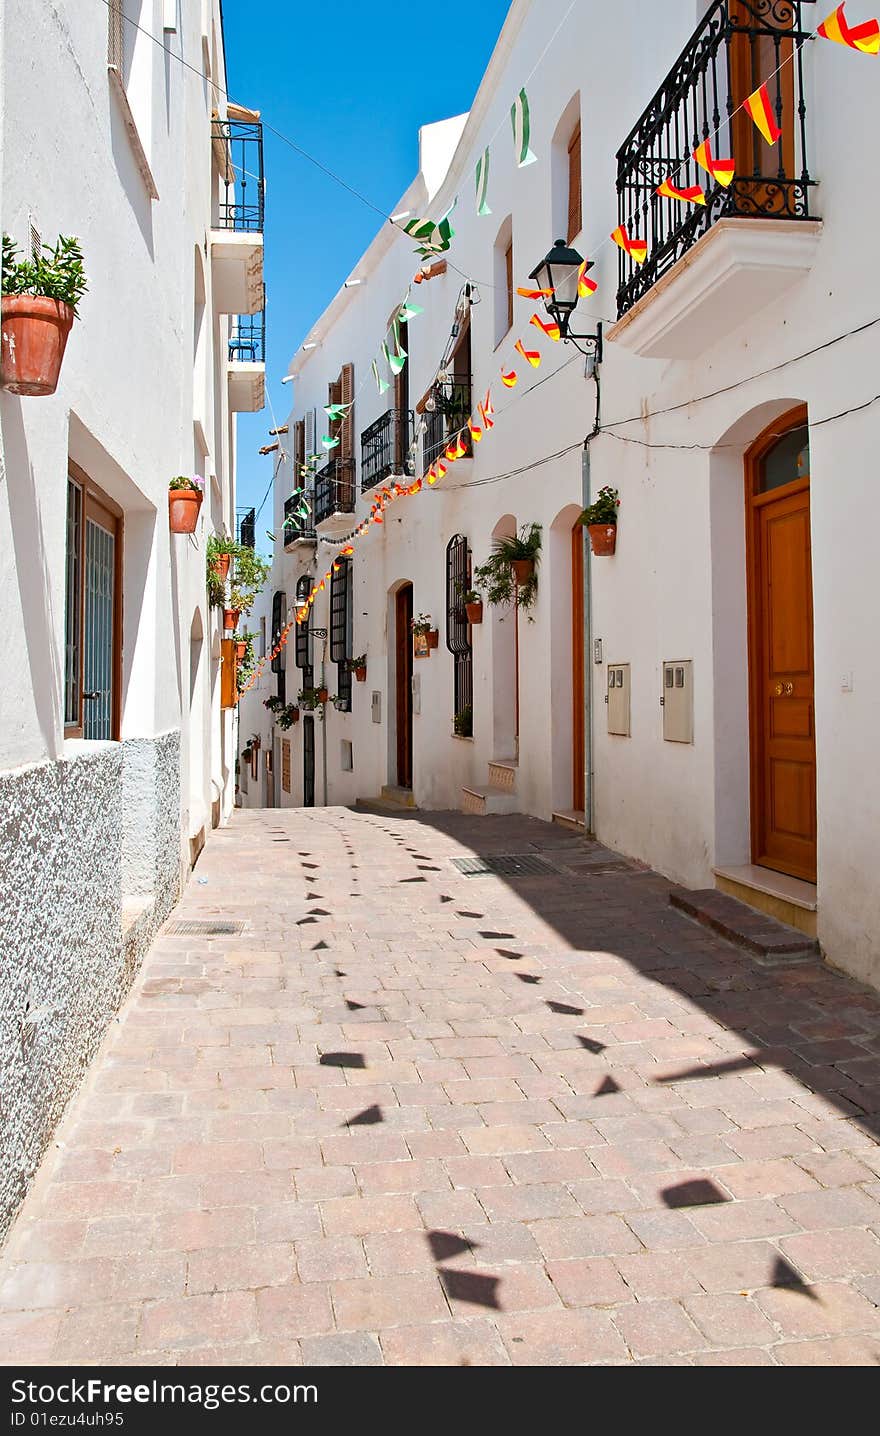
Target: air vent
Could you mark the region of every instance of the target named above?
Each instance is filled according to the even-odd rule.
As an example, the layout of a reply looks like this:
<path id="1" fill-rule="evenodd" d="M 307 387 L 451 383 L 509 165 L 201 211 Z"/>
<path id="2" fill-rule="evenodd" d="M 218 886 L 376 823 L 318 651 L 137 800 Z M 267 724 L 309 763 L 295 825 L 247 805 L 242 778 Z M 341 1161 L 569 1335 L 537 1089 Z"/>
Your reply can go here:
<path id="1" fill-rule="evenodd" d="M 486 875 L 495 875 L 508 877 L 549 876 L 557 874 L 558 870 L 553 864 L 537 856 L 528 854 L 508 855 L 482 855 L 466 858 L 453 858 L 452 863 L 464 876 L 471 877 Z"/>
<path id="2" fill-rule="evenodd" d="M 228 921 L 212 920 L 189 920 L 169 923 L 164 930 L 164 935 L 171 936 L 232 936 L 242 934 L 245 929 L 245 923 Z"/>

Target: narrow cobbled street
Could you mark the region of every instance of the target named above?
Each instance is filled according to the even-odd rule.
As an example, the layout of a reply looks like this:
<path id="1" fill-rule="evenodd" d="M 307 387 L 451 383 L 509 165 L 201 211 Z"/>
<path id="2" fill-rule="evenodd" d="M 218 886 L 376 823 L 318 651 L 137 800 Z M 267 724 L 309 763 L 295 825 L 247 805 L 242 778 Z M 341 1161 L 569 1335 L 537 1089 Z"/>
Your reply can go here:
<path id="1" fill-rule="evenodd" d="M 880 1163 L 880 999 L 820 964 L 767 969 L 670 908 L 665 880 L 564 830 L 524 818 L 329 810 L 241 812 L 211 840 L 60 1130 L 15 1228 L 0 1269 L 0 1348 L 5 1362 L 80 1364 L 877 1364 L 880 1356 Z"/>

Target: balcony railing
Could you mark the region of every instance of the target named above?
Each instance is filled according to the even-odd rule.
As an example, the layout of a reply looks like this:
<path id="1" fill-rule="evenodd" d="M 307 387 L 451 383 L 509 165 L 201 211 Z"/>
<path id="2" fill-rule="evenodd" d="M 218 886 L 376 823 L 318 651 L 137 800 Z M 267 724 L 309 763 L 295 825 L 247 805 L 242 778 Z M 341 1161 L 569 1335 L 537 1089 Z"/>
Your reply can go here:
<path id="1" fill-rule="evenodd" d="M 247 510 L 239 510 L 237 515 L 238 519 L 238 541 L 243 547 L 255 549 L 255 529 L 256 515 L 254 507 Z"/>
<path id="2" fill-rule="evenodd" d="M 284 502 L 283 537 L 283 542 L 285 546 L 300 540 L 312 541 L 316 539 L 315 528 L 311 526 L 309 518 L 304 518 L 296 512 L 302 501 L 301 495 L 293 495 Z"/>
<path id="3" fill-rule="evenodd" d="M 242 362 L 265 363 L 266 341 L 265 308 L 252 315 L 239 315 L 233 317 L 229 341 L 229 362 Z"/>
<path id="4" fill-rule="evenodd" d="M 244 232 L 262 232 L 264 227 L 265 181 L 264 176 L 262 126 L 258 121 L 251 122 L 215 119 L 212 123 L 212 139 L 216 148 L 222 148 L 226 160 L 222 170 L 223 191 L 218 207 L 218 228 Z"/>
<path id="5" fill-rule="evenodd" d="M 715 0 L 674 66 L 617 154 L 619 219 L 632 236 L 648 243 L 648 258 L 641 266 L 621 250 L 619 260 L 618 316 L 625 314 L 717 221 L 728 216 L 797 220 L 810 219 L 809 196 L 813 184 L 807 168 L 804 88 L 801 49 L 811 33 L 802 23 L 802 7 L 813 0 Z M 774 120 L 783 133 L 776 145 L 767 145 L 741 104 L 761 83 L 767 83 Z M 733 157 L 737 171 L 726 189 L 693 160 L 693 152 L 709 138 L 713 159 Z M 707 197 L 705 206 L 657 195 L 656 188 L 671 176 L 677 190 L 701 184 Z"/>
<path id="6" fill-rule="evenodd" d="M 361 492 L 367 491 L 393 474 L 404 474 L 413 418 L 411 411 L 390 409 L 361 433 Z"/>
<path id="7" fill-rule="evenodd" d="M 352 458 L 340 458 L 330 462 L 315 478 L 314 521 L 316 525 L 329 518 L 336 513 L 350 514 L 354 512 L 356 495 L 355 466 Z"/>
<path id="8" fill-rule="evenodd" d="M 471 376 L 457 374 L 437 385 L 430 396 L 425 412 L 426 428 L 423 441 L 423 458 L 425 468 L 440 457 L 452 438 L 463 430 L 461 438 L 469 454 L 471 450 L 470 436 L 466 428 L 467 421 L 471 414 L 472 395 L 471 386 Z"/>

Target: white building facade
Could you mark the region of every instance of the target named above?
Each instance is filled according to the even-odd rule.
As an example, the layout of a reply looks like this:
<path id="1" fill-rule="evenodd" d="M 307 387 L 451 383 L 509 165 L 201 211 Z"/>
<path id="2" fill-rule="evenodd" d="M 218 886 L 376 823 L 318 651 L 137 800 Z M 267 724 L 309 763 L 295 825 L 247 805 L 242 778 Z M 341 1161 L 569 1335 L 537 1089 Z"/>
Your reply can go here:
<path id="1" fill-rule="evenodd" d="M 2 942 L 6 959 L 0 981 L 2 1123 L 0 1130 L 0 1231 L 14 1212 L 66 1102 L 80 1080 L 153 935 L 172 907 L 211 828 L 229 817 L 234 789 L 234 708 L 222 709 L 221 616 L 206 603 L 205 546 L 209 534 L 235 532 L 235 411 L 262 404 L 264 356 L 254 336 L 262 333 L 262 179 L 243 192 L 238 152 L 244 135 L 261 159 L 258 116 L 228 109 L 220 3 L 178 6 L 151 0 L 44 7 L 8 0 L 2 11 L 0 223 L 23 251 L 70 233 L 82 244 L 89 283 L 53 395 L 39 398 L 0 393 L 0 518 L 4 554 L 0 598 L 9 664 L 0 702 Z M 205 496 L 194 535 L 170 533 L 167 488 L 177 474 L 200 476 Z"/>
<path id="2" fill-rule="evenodd" d="M 447 432 L 457 432 L 491 388 L 495 426 L 434 485 L 394 502 L 354 545 L 354 552 L 276 659 L 274 681 L 288 704 L 314 683 L 338 699 L 280 729 L 250 694 L 242 730 L 261 733 L 261 764 L 273 773 L 271 800 L 281 805 L 385 797 L 427 809 L 512 810 L 582 822 L 602 840 L 694 889 L 721 887 L 817 936 L 829 961 L 875 984 L 880 980 L 877 781 L 867 750 L 880 680 L 864 595 L 876 504 L 867 461 L 879 418 L 870 374 L 877 362 L 872 201 L 864 183 L 878 103 L 870 58 L 814 36 L 824 7 L 749 0 L 681 0 L 661 6 L 535 4 L 514 2 L 469 116 L 422 131 L 421 172 L 397 210 L 438 220 L 453 206 L 454 241 L 419 286 L 411 240 L 386 224 L 294 358 L 295 401 L 276 491 L 275 630 L 339 556 L 339 540 L 367 518 L 383 486 L 426 475 Z M 604 338 L 599 366 L 529 324 L 540 304 L 516 294 L 558 237 L 595 262 L 596 293 L 580 300 L 571 328 Z M 542 528 L 537 601 L 528 612 L 485 606 L 481 625 L 463 623 L 457 583 L 487 558 L 493 539 L 535 522 Z M 406 290 L 425 311 L 406 326 L 407 365 L 393 388 L 378 395 L 369 367 Z M 620 491 L 615 553 L 592 557 L 577 518 L 604 485 Z M 311 521 L 283 525 L 298 463 L 338 429 L 340 441 L 315 479 Z M 535 163 L 519 168 L 511 145 L 510 105 L 527 83 Z M 407 622 L 424 612 L 439 631 L 439 647 L 414 658 Z M 742 103 L 764 81 L 775 142 L 764 140 Z M 691 158 L 705 138 L 735 176 L 727 186 Z M 621 222 L 648 250 L 641 266 L 608 238 Z M 489 147 L 488 215 L 475 212 L 475 168 Z M 680 189 L 702 185 L 706 205 L 655 193 L 667 177 Z M 367 681 L 345 684 L 342 660 L 366 654 Z M 342 424 L 328 425 L 324 404 L 354 400 Z M 514 350 L 516 339 L 542 356 L 536 370 Z M 267 801 L 256 782 L 242 800 Z"/>

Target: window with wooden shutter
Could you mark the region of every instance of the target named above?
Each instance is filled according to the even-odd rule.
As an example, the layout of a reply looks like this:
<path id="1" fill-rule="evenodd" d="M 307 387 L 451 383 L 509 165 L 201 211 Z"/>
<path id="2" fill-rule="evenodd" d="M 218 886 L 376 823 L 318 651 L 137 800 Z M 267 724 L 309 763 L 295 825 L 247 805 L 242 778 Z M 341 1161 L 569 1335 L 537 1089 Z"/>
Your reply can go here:
<path id="1" fill-rule="evenodd" d="M 302 671 L 302 688 L 312 688 L 314 680 L 313 669 L 311 662 L 310 619 L 310 608 L 304 621 L 298 622 L 295 627 L 294 654 L 295 666 Z M 313 586 L 313 579 L 307 575 L 302 575 L 297 582 L 296 593 L 297 606 L 302 605 L 308 598 Z"/>
<path id="2" fill-rule="evenodd" d="M 464 595 L 471 587 L 471 554 L 467 539 L 461 535 L 455 535 L 448 544 L 446 554 L 446 644 L 453 657 L 454 690 L 453 695 L 453 714 L 465 728 L 472 727 L 473 690 L 473 676 L 471 631 L 464 604 Z"/>
<path id="3" fill-rule="evenodd" d="M 352 602 L 351 561 L 346 557 L 335 561 L 331 578 L 330 601 L 330 658 L 337 666 L 337 688 L 338 706 L 344 711 L 351 711 L 352 676 L 346 662 L 351 657 L 352 625 Z"/>
<path id="4" fill-rule="evenodd" d="M 339 402 L 345 406 L 350 406 L 344 418 L 341 422 L 340 433 L 341 438 L 340 455 L 343 459 L 353 461 L 354 457 L 354 366 L 350 363 L 343 365 L 339 381 L 340 397 Z"/>
<path id="5" fill-rule="evenodd" d="M 275 649 L 280 639 L 285 620 L 286 606 L 286 594 L 282 591 L 276 591 L 273 596 L 272 617 L 272 628 L 271 649 Z M 284 648 L 271 660 L 271 671 L 277 676 L 277 696 L 286 702 L 286 687 L 284 653 Z"/>
<path id="6" fill-rule="evenodd" d="M 300 487 L 302 480 L 301 468 L 305 462 L 305 421 L 301 419 L 294 424 L 294 446 L 293 455 L 295 468 L 294 481 L 295 487 Z"/>
<path id="7" fill-rule="evenodd" d="M 513 244 L 512 238 L 505 251 L 505 267 L 507 294 L 507 325 L 508 329 L 512 328 L 514 316 L 514 294 L 513 271 Z"/>
<path id="8" fill-rule="evenodd" d="M 581 148 L 581 128 L 578 124 L 568 145 L 568 231 L 567 238 L 569 245 L 582 230 Z"/>

